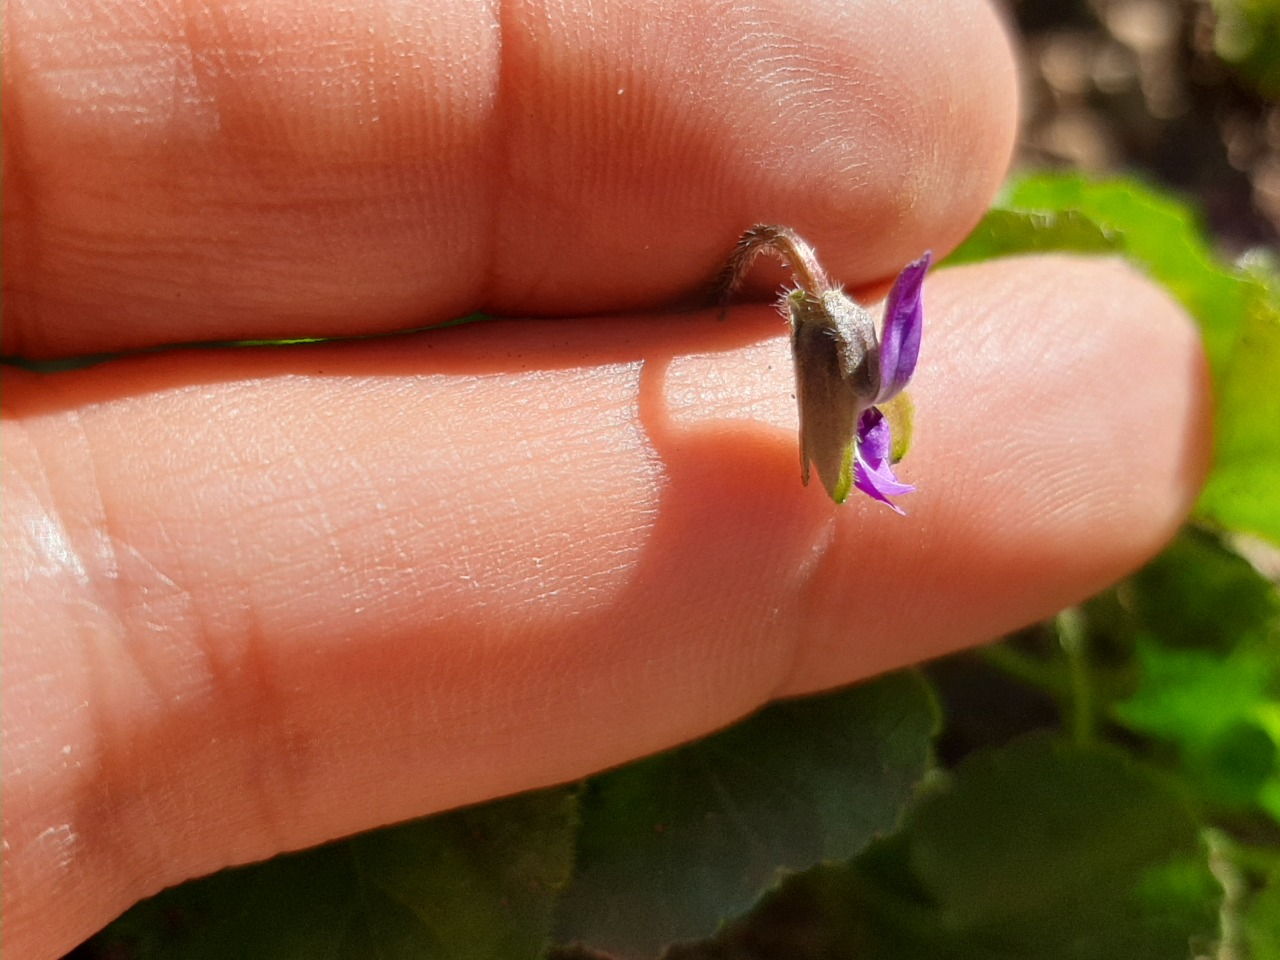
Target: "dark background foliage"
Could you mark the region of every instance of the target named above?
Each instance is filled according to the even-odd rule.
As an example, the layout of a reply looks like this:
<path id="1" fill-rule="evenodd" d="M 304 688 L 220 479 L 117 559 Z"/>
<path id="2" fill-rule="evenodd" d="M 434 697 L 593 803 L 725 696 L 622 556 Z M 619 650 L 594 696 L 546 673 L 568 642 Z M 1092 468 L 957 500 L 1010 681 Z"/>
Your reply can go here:
<path id="1" fill-rule="evenodd" d="M 1194 201 L 1228 257 L 1258 245 L 1276 245 L 1280 229 L 1280 4 L 1269 0 L 1004 0 L 1005 8 L 1021 36 L 1023 55 L 1023 133 L 1017 163 L 1022 167 L 1068 167 L 1089 174 L 1137 173 Z"/>

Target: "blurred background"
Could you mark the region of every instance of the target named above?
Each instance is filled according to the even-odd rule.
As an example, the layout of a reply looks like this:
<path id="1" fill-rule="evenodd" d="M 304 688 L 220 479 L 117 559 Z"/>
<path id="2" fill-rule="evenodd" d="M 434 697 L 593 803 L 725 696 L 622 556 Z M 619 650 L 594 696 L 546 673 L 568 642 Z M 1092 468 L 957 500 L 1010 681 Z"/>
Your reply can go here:
<path id="1" fill-rule="evenodd" d="M 1276 248 L 1280 235 L 1280 0 L 1001 0 L 1023 38 L 1023 133 L 1018 164 L 1022 167 L 1072 167 L 1095 174 L 1128 172 L 1177 192 L 1199 208 L 1224 255 L 1232 259 L 1253 246 Z"/>

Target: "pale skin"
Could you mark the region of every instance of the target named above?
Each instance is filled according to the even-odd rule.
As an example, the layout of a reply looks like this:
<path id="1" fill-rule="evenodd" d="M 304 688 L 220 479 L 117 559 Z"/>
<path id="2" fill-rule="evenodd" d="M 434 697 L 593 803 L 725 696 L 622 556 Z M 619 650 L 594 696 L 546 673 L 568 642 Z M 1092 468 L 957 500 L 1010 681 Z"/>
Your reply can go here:
<path id="1" fill-rule="evenodd" d="M 1005 173 L 1017 116 L 1012 54 L 992 12 L 978 0 L 731 4 L 564 2 L 394 4 L 369 0 L 63 4 L 7 0 L 4 7 L 4 353 L 53 357 L 211 339 L 369 334 L 482 311 L 543 319 L 474 325 L 408 338 L 261 351 L 178 351 L 46 376 L 6 370 L 3 397 L 3 949 L 6 960 L 56 958 L 144 895 L 190 877 L 418 815 L 573 778 L 705 734 L 775 698 L 822 690 L 988 640 L 1107 586 L 1160 548 L 1186 513 L 1204 473 L 1210 435 L 1204 364 L 1190 323 L 1165 294 L 1119 263 L 1040 256 L 934 273 L 925 284 L 925 348 L 912 389 L 918 426 L 903 478 L 917 485 L 906 519 L 866 501 L 839 506 L 799 481 L 787 330 L 770 301 L 781 275 L 759 266 L 761 303 L 693 313 L 664 309 L 703 290 L 746 225 L 788 223 L 817 248 L 833 278 L 866 299 L 925 248 L 943 256 L 974 224 Z"/>

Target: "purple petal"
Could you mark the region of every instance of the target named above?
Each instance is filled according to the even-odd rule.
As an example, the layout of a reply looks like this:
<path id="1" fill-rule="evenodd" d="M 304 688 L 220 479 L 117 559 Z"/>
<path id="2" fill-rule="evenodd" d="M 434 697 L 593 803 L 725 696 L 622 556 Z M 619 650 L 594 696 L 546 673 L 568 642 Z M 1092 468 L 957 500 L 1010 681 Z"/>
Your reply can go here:
<path id="1" fill-rule="evenodd" d="M 889 461 L 892 440 L 889 423 L 878 409 L 870 408 L 859 419 L 855 455 L 853 485 L 864 493 L 876 500 L 885 503 L 899 513 L 905 512 L 887 498 L 914 492 L 915 487 L 898 481 Z"/>
<path id="2" fill-rule="evenodd" d="M 923 321 L 921 297 L 922 282 L 931 262 L 931 252 L 926 252 L 922 257 L 905 267 L 896 280 L 887 298 L 880 347 L 880 389 L 875 402 L 886 401 L 901 392 L 913 374 L 919 354 Z"/>
<path id="3" fill-rule="evenodd" d="M 915 492 L 916 486 L 903 483 L 896 478 L 891 467 L 887 465 L 877 470 L 864 462 L 859 461 L 856 466 L 861 467 L 867 486 L 873 488 L 879 494 L 896 496 Z"/>
<path id="4" fill-rule="evenodd" d="M 915 486 L 899 483 L 891 474 L 891 469 L 886 467 L 884 472 L 878 473 L 871 470 L 859 459 L 854 466 L 854 486 L 873 499 L 886 504 L 899 514 L 906 514 L 903 509 L 891 501 L 889 497 L 914 492 Z"/>
<path id="5" fill-rule="evenodd" d="M 889 459 L 892 446 L 891 427 L 879 409 L 872 407 L 863 412 L 858 421 L 856 437 L 857 450 L 863 459 L 870 464 L 877 465 Z"/>

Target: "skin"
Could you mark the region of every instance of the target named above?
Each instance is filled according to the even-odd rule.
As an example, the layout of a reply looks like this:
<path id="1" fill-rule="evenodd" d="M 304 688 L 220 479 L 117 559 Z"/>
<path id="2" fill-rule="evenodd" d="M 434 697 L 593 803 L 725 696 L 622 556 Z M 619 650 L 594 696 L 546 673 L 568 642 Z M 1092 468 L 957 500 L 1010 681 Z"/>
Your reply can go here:
<path id="1" fill-rule="evenodd" d="M 793 225 L 849 289 L 872 295 L 925 247 L 944 254 L 979 218 L 1006 170 L 1016 117 L 1013 58 L 994 14 L 977 0 L 736 4 L 555 0 L 419 5 L 376 0 L 230 0 L 216 4 L 7 1 L 4 6 L 4 352 L 45 358 L 220 338 L 381 333 L 483 310 L 525 318 L 398 338 L 282 349 L 169 351 L 51 375 L 5 370 L 3 400 L 3 950 L 10 960 L 57 957 L 143 896 L 190 877 L 395 821 L 587 774 L 717 729 L 774 698 L 830 688 L 990 639 L 1095 592 L 1137 566 L 1171 536 L 1203 479 L 1209 443 L 1205 366 L 1191 325 L 1168 297 L 1119 263 L 1038 256 L 934 273 L 925 284 L 925 345 L 915 384 L 917 441 L 899 474 L 917 487 L 905 519 L 864 499 L 839 507 L 798 479 L 786 325 L 768 304 L 686 312 L 751 222 Z M 762 265 L 756 290 L 769 300 L 778 277 Z"/>

